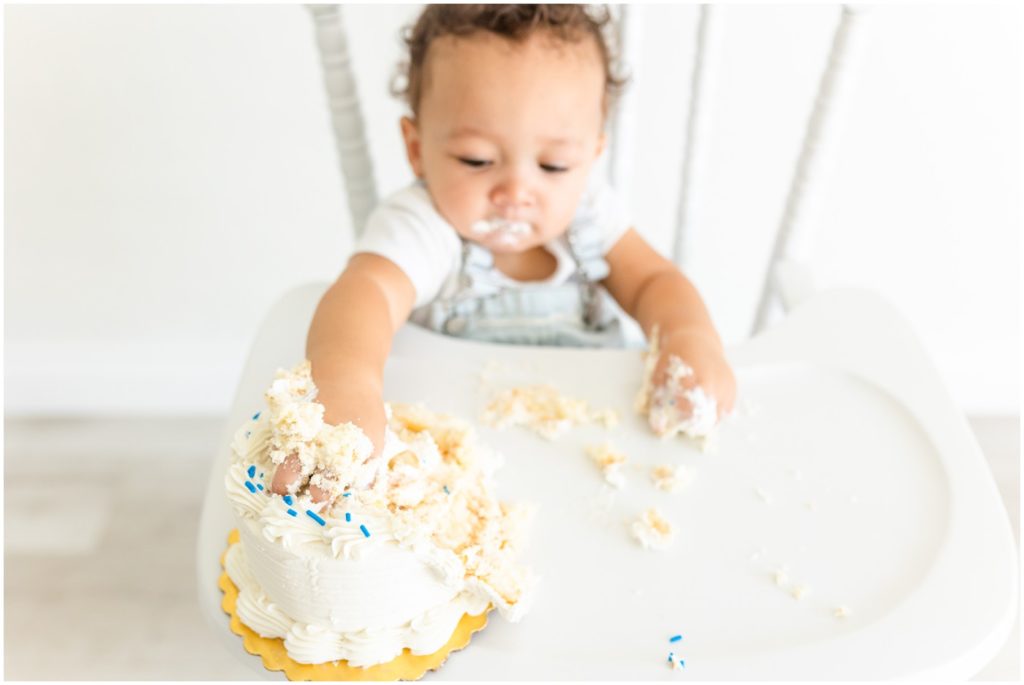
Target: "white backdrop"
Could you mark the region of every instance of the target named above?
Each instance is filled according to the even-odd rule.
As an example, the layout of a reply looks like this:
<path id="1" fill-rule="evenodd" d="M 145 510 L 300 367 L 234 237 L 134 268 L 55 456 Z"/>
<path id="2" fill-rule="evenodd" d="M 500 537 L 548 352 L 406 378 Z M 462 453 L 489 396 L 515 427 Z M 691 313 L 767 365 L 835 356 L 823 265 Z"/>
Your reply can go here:
<path id="1" fill-rule="evenodd" d="M 301 6 L 8 6 L 5 10 L 5 394 L 7 413 L 206 413 L 226 411 L 259 318 L 285 289 L 308 280 L 336 278 L 349 251 L 349 226 L 309 16 Z M 856 285 L 881 291 L 908 317 L 959 403 L 973 414 L 1018 412 L 1020 204 L 1020 13 L 1011 6 L 917 6 L 873 9 L 865 49 L 817 217 L 811 260 L 820 286 Z M 729 344 L 746 337 L 803 128 L 838 11 L 826 6 L 720 6 L 720 39 L 691 273 Z M 644 7 L 647 30 L 635 87 L 640 118 L 628 195 L 637 226 L 663 252 L 670 248 L 697 8 L 693 5 Z M 397 30 L 417 13 L 417 6 L 350 6 L 346 9 L 381 193 L 388 193 L 410 180 L 396 123 L 403 109 L 386 91 L 401 50 Z"/>

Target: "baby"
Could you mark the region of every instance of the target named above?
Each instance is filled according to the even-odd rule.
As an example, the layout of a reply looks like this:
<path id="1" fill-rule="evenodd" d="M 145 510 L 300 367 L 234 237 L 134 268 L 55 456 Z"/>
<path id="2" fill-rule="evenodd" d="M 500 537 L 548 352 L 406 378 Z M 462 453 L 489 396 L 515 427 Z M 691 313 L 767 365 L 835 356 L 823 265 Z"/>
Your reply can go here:
<path id="1" fill-rule="evenodd" d="M 351 421 L 364 430 L 380 453 L 386 424 L 381 379 L 394 333 L 409 320 L 449 335 L 494 342 L 591 346 L 622 344 L 622 332 L 612 299 L 650 335 L 657 329 L 660 354 L 654 377 L 655 387 L 665 386 L 667 361 L 674 354 L 692 368 L 685 390 L 697 386 L 716 401 L 720 416 L 732 409 L 736 382 L 706 308 L 691 282 L 632 228 L 612 192 L 593 169 L 607 142 L 603 128 L 618 85 L 603 35 L 608 13 L 579 5 L 438 5 L 426 7 L 406 39 L 410 52 L 405 95 L 411 114 L 400 119 L 406 152 L 417 182 L 384 200 L 373 213 L 346 269 L 320 300 L 308 334 L 306 351 L 328 424 Z M 278 468 L 271 489 L 281 494 L 303 478 L 297 458 L 288 457 Z M 675 404 L 685 414 L 689 409 L 685 392 L 680 392 Z"/>

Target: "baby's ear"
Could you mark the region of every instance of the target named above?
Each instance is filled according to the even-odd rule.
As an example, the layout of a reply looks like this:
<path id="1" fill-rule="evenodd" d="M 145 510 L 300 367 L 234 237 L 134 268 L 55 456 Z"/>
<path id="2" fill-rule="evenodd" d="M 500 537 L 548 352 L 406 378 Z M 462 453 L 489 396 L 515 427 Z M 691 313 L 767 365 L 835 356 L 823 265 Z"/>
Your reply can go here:
<path id="1" fill-rule="evenodd" d="M 403 116 L 400 121 L 401 129 L 406 148 L 407 156 L 414 175 L 418 178 L 422 178 L 422 158 L 420 137 L 416 123 L 408 117 Z"/>

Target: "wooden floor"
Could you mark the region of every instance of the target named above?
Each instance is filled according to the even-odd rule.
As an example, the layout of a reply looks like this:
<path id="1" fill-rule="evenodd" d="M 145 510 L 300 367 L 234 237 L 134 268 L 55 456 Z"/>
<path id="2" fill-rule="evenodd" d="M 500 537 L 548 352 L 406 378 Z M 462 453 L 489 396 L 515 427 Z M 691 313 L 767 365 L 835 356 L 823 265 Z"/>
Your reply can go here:
<path id="1" fill-rule="evenodd" d="M 196 530 L 211 456 L 215 453 L 223 426 L 217 418 L 179 418 L 173 419 L 9 420 L 5 422 L 5 501 L 4 676 L 16 680 L 138 680 L 250 679 L 252 672 L 213 635 L 200 613 L 197 600 L 194 555 Z M 971 423 L 988 458 L 1019 540 L 1019 481 L 1020 423 L 1015 418 L 975 418 Z M 1019 680 L 1019 621 L 1008 645 L 977 679 Z"/>

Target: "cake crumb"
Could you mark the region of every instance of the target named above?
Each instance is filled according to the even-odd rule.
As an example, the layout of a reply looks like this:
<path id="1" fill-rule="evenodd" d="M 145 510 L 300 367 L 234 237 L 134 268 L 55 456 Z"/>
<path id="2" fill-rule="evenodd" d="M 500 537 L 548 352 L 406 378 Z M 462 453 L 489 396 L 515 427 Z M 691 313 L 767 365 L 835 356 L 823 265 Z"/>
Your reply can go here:
<path id="1" fill-rule="evenodd" d="M 645 549 L 663 549 L 668 547 L 671 542 L 674 532 L 672 526 L 656 508 L 649 508 L 643 514 L 640 520 L 634 522 L 631 527 L 632 534 Z"/>
<path id="2" fill-rule="evenodd" d="M 617 415 L 612 409 L 592 410 L 586 401 L 561 395 L 555 387 L 545 384 L 511 388 L 502 392 L 492 399 L 485 409 L 482 419 L 489 426 L 500 429 L 512 425 L 521 425 L 530 429 L 547 439 L 553 440 L 575 426 L 593 422 L 609 427 L 617 421 Z"/>
<path id="3" fill-rule="evenodd" d="M 608 408 L 606 409 L 594 411 L 591 417 L 591 420 L 605 428 L 611 429 L 617 426 L 619 422 L 618 413 L 612 409 Z"/>
<path id="4" fill-rule="evenodd" d="M 788 576 L 785 568 L 781 568 L 776 570 L 774 574 L 774 581 L 777 586 L 781 587 L 785 585 L 788 581 Z"/>
<path id="5" fill-rule="evenodd" d="M 795 599 L 799 601 L 804 597 L 810 592 L 810 588 L 804 585 L 797 585 L 791 590 L 791 594 Z"/>
<path id="6" fill-rule="evenodd" d="M 707 454 L 717 454 L 719 450 L 719 431 L 715 431 L 700 438 L 698 443 L 702 453 Z"/>
<path id="7" fill-rule="evenodd" d="M 625 455 L 615 450 L 610 443 L 607 442 L 601 445 L 591 445 L 586 448 L 587 453 L 593 461 L 600 469 L 606 482 L 615 487 L 621 489 L 625 484 L 625 479 L 621 468 L 626 463 L 627 459 Z"/>
<path id="8" fill-rule="evenodd" d="M 687 487 L 693 482 L 695 475 L 693 470 L 683 465 L 658 465 L 652 468 L 651 475 L 655 487 L 664 491 L 672 493 L 678 492 Z"/>
<path id="9" fill-rule="evenodd" d="M 849 616 L 850 612 L 849 608 L 844 605 L 840 605 L 834 609 L 833 614 L 836 618 L 845 618 Z"/>

